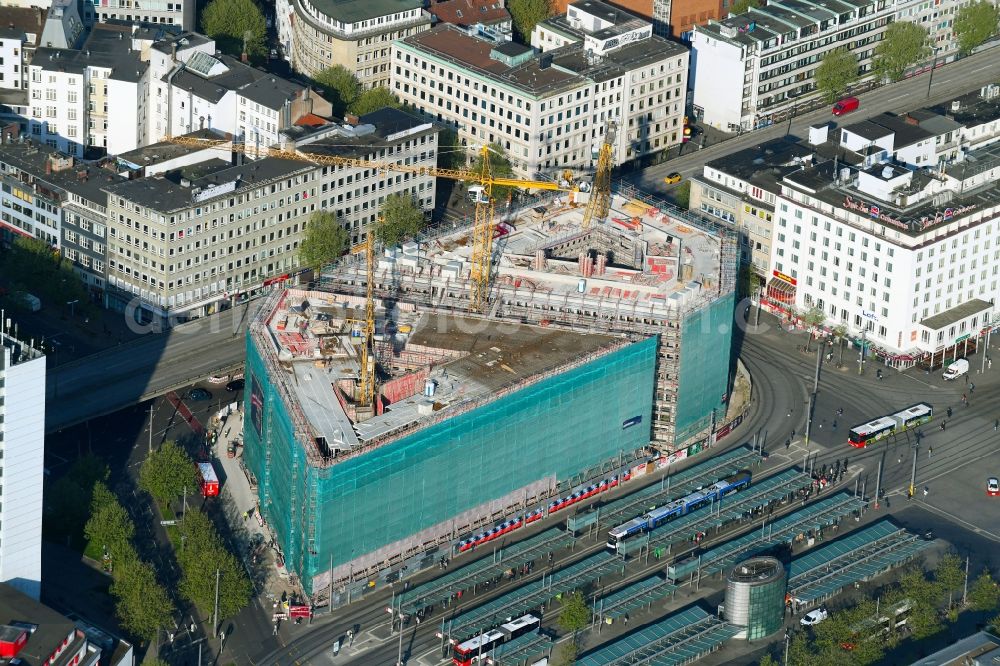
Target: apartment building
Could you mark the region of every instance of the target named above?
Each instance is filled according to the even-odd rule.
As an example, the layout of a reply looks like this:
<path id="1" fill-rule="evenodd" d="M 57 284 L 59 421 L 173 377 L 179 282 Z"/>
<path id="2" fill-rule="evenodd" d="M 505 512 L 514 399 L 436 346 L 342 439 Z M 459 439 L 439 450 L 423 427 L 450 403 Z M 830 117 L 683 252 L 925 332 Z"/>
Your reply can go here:
<path id="1" fill-rule="evenodd" d="M 46 364 L 46 356 L 26 341 L 21 340 L 10 333 L 8 321 L 0 322 L 0 431 L 0 443 L 3 453 L 3 465 L 0 470 L 0 580 L 37 602 L 41 585 L 41 538 L 42 534 Z"/>
<path id="2" fill-rule="evenodd" d="M 764 7 L 751 9 L 746 13 L 695 27 L 691 39 L 694 86 L 693 107 L 696 117 L 702 122 L 724 131 L 754 128 L 772 123 L 776 115 L 791 110 L 797 105 L 818 98 L 814 76 L 826 53 L 839 48 L 846 48 L 858 57 L 861 81 L 870 79 L 874 50 L 895 14 L 895 6 L 885 0 L 775 0 Z"/>
<path id="3" fill-rule="evenodd" d="M 40 40 L 45 22 L 45 13 L 40 9 L 3 6 L 0 10 L 0 91 L 21 91 L 26 96 L 28 77 L 27 65 L 29 65 Z"/>
<path id="4" fill-rule="evenodd" d="M 463 143 L 472 146 L 496 142 L 504 147 L 518 176 L 531 177 L 558 169 L 593 169 L 607 120 L 617 122 L 614 160 L 617 165 L 680 143 L 684 116 L 688 53 L 683 47 L 652 35 L 651 24 L 633 18 L 603 29 L 595 18 L 582 40 L 537 53 L 529 47 L 510 42 L 493 42 L 473 36 L 454 26 L 443 25 L 393 44 L 393 92 L 402 100 L 456 129 Z"/>
<path id="5" fill-rule="evenodd" d="M 122 177 L 109 170 L 78 162 L 71 156 L 54 152 L 50 148 L 29 142 L 10 142 L 0 145 L 0 236 L 5 245 L 18 235 L 37 238 L 60 250 L 62 256 L 71 261 L 82 281 L 87 285 L 94 300 L 99 302 L 104 295 L 106 272 L 107 214 L 104 187 L 123 181 Z"/>
<path id="6" fill-rule="evenodd" d="M 931 47 L 934 51 L 928 62 L 913 63 L 913 70 L 930 68 L 933 60 L 939 64 L 952 61 L 958 54 L 958 45 L 953 32 L 954 21 L 959 10 L 969 4 L 969 0 L 938 0 L 931 2 L 924 0 L 898 0 L 894 3 L 895 9 L 894 22 L 906 21 L 914 23 L 927 30 Z"/>
<path id="7" fill-rule="evenodd" d="M 411 195 L 429 212 L 435 203 L 432 176 L 344 166 L 319 166 L 309 155 L 332 155 L 413 166 L 435 166 L 438 126 L 398 110 L 386 109 L 362 116 L 354 126 L 294 127 L 282 133 L 282 149 L 304 153 L 304 160 L 265 158 L 249 161 L 212 158 L 174 168 L 107 187 L 109 236 L 107 266 L 111 308 L 122 309 L 130 304 L 140 309 L 145 320 L 196 318 L 227 307 L 237 299 L 299 269 L 298 248 L 311 215 L 319 210 L 335 212 L 356 243 L 365 238 L 386 195 L 399 192 Z M 149 158 L 159 153 L 159 146 L 148 146 L 141 151 Z M 144 160 L 134 153 L 127 158 L 133 164 Z M 167 159 L 178 160 L 178 154 L 166 152 Z"/>
<path id="8" fill-rule="evenodd" d="M 486 30 L 508 35 L 512 32 L 512 18 L 505 5 L 505 0 L 440 0 L 431 2 L 426 8 L 436 23 L 448 23 L 467 28 L 473 28 L 480 26 Z"/>
<path id="9" fill-rule="evenodd" d="M 331 66 L 342 65 L 354 73 L 364 88 L 390 85 L 389 61 L 390 45 L 394 40 L 416 34 L 430 28 L 433 19 L 421 0 L 350 0 L 346 1 L 322 0 L 277 0 L 276 7 L 278 34 L 284 56 L 296 71 L 311 77 Z"/>
<path id="10" fill-rule="evenodd" d="M 119 21 L 136 24 L 140 23 L 172 26 L 189 31 L 196 30 L 198 6 L 195 0 L 100 0 L 91 7 L 89 2 L 84 4 L 93 17 L 92 22 L 100 22 Z"/>
<path id="11" fill-rule="evenodd" d="M 81 49 L 39 47 L 30 66 L 28 132 L 33 139 L 74 157 L 96 157 L 106 153 L 126 152 L 145 142 L 147 118 L 148 64 L 140 59 L 139 52 L 133 49 L 132 27 L 102 24 L 94 27 Z"/>

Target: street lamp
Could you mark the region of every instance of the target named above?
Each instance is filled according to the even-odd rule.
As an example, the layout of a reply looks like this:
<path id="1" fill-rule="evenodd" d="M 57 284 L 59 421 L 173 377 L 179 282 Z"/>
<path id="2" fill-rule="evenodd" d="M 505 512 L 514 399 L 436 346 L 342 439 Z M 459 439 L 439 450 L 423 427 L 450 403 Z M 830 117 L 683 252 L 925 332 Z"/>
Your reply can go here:
<path id="1" fill-rule="evenodd" d="M 75 311 L 75 305 L 80 301 L 76 300 L 71 300 L 73 301 L 68 301 L 66 304 L 70 307 L 71 311 L 71 318 L 73 318 Z"/>

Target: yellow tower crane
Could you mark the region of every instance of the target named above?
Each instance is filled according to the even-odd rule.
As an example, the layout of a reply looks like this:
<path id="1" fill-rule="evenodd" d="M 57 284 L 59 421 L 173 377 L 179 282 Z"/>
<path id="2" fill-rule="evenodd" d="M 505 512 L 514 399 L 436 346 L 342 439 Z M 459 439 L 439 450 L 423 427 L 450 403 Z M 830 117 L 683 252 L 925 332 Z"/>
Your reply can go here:
<path id="1" fill-rule="evenodd" d="M 584 229 L 588 228 L 594 219 L 599 224 L 605 221 L 610 211 L 611 199 L 611 174 L 614 164 L 614 151 L 617 125 L 614 121 L 610 119 L 606 121 L 603 141 L 599 153 L 597 166 L 588 203 L 584 213 L 582 225 Z"/>
<path id="2" fill-rule="evenodd" d="M 489 161 L 489 149 L 485 145 L 479 151 L 482 158 L 482 168 L 478 171 L 406 165 L 392 162 L 369 160 L 272 148 L 259 150 L 224 140 L 201 139 L 188 136 L 166 137 L 164 141 L 175 144 L 204 148 L 214 148 L 235 152 L 251 152 L 257 157 L 271 157 L 309 162 L 320 165 L 341 166 L 425 175 L 473 183 L 481 187 L 476 200 L 475 218 L 471 264 L 470 311 L 486 314 L 487 310 L 492 269 L 492 250 L 495 231 L 492 191 L 493 186 L 506 186 L 532 189 L 574 191 L 575 187 L 569 186 L 564 187 L 555 182 L 493 177 Z M 610 184 L 610 169 L 607 177 Z"/>
<path id="3" fill-rule="evenodd" d="M 359 368 L 359 383 L 355 400 L 358 405 L 365 407 L 372 407 L 374 400 L 376 377 L 375 351 L 374 346 L 375 322 L 374 289 L 374 270 L 375 266 L 374 247 L 374 233 L 369 231 L 364 247 L 366 263 L 366 291 L 365 316 L 363 320 L 351 319 L 346 320 L 350 325 L 361 325 L 363 339 L 360 351 Z"/>

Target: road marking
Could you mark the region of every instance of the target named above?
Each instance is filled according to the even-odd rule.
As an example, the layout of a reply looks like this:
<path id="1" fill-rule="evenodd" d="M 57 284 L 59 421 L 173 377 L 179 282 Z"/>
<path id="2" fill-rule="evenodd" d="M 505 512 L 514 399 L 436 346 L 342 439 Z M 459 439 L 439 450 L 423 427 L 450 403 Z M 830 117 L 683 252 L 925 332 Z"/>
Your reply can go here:
<path id="1" fill-rule="evenodd" d="M 991 532 L 966 521 L 958 516 L 949 512 L 929 504 L 925 501 L 922 506 L 944 517 L 953 522 L 959 523 L 965 526 L 974 532 L 998 542 L 1000 542 L 1000 535 Z"/>
<path id="2" fill-rule="evenodd" d="M 941 388 L 928 382 L 924 381 L 905 373 L 900 373 L 900 376 L 907 378 L 936 390 Z"/>
<path id="3" fill-rule="evenodd" d="M 969 71 L 971 72 L 969 73 L 973 73 L 981 71 L 988 69 L 993 68 L 993 65 L 986 65 Z"/>
<path id="4" fill-rule="evenodd" d="M 892 102 L 900 100 L 907 98 L 910 94 L 908 93 L 906 94 L 900 95 L 893 98 L 888 99 L 887 102 L 891 103 Z"/>

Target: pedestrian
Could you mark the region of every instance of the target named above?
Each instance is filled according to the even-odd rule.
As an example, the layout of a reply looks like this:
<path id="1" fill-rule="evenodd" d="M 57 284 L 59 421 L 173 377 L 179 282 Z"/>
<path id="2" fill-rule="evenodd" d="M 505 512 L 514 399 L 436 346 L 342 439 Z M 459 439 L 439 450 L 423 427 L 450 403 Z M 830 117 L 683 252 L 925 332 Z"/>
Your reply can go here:
<path id="1" fill-rule="evenodd" d="M 228 438 L 231 428 L 227 428 L 227 429 L 224 436 Z"/>
<path id="2" fill-rule="evenodd" d="M 832 423 L 832 428 L 835 432 L 837 428 L 837 422 L 835 419 Z"/>
<path id="3" fill-rule="evenodd" d="M 1000 429 L 1000 419 L 994 421 L 994 431 L 998 431 L 996 430 Z"/>
<path id="4" fill-rule="evenodd" d="M 932 460 L 933 448 L 929 446 L 928 449 L 928 458 Z"/>
<path id="5" fill-rule="evenodd" d="M 249 516 L 248 514 L 249 513 L 245 511 L 243 514 L 243 519 L 245 523 L 247 521 Z"/>
<path id="6" fill-rule="evenodd" d="M 987 360 L 987 365 L 988 369 L 991 369 L 992 365 L 992 361 L 989 357 Z"/>
<path id="7" fill-rule="evenodd" d="M 975 386 L 975 384 L 974 383 L 970 383 L 970 394 L 974 392 Z"/>
<path id="8" fill-rule="evenodd" d="M 626 613 L 623 617 L 623 622 L 626 627 L 629 621 L 629 615 Z"/>
<path id="9" fill-rule="evenodd" d="M 902 464 L 903 460 L 901 454 L 898 458 L 898 464 Z"/>
<path id="10" fill-rule="evenodd" d="M 929 487 L 925 486 L 923 490 L 923 495 L 926 497 L 929 493 Z"/>
<path id="11" fill-rule="evenodd" d="M 962 395 L 962 401 L 963 403 L 967 403 L 967 396 L 964 392 Z"/>

